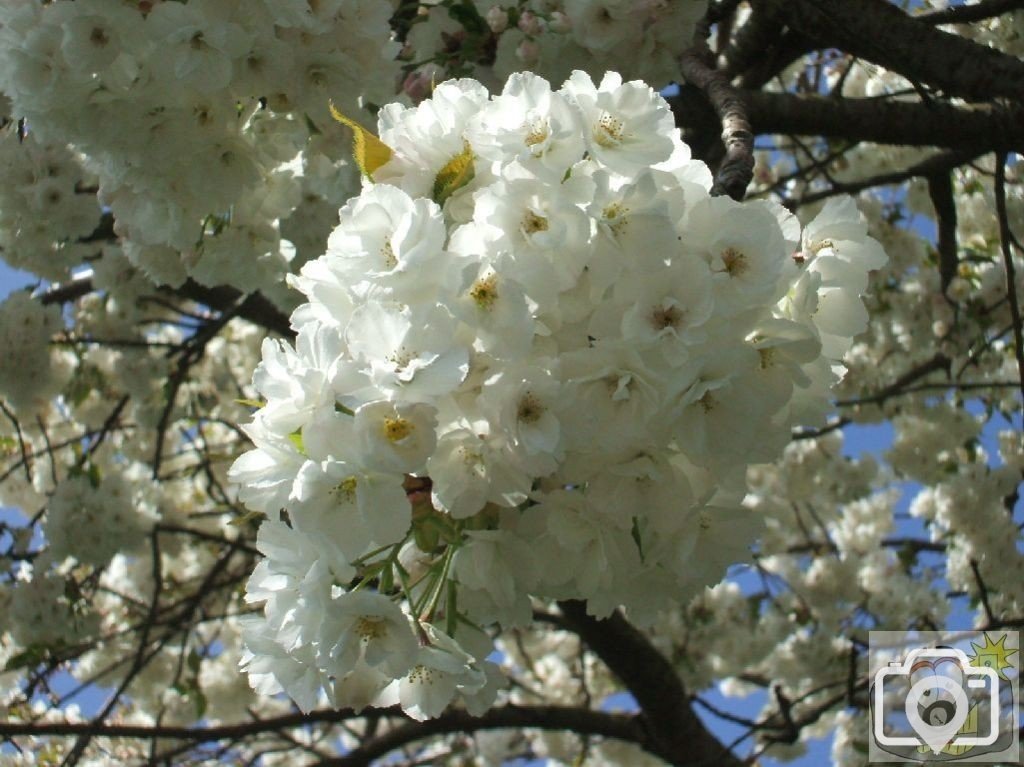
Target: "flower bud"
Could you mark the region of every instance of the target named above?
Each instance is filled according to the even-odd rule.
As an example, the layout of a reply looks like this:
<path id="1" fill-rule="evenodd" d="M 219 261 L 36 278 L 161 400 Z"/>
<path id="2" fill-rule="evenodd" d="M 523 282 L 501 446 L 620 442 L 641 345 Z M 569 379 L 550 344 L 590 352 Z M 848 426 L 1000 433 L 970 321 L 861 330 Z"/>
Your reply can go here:
<path id="1" fill-rule="evenodd" d="M 519 45 L 516 50 L 516 57 L 523 63 L 528 66 L 535 64 L 539 57 L 539 46 L 535 41 L 528 39 L 524 39 Z"/>
<path id="2" fill-rule="evenodd" d="M 508 26 L 509 17 L 507 11 L 498 6 L 494 6 L 486 13 L 486 21 L 492 32 L 496 35 L 501 34 Z"/>
<path id="3" fill-rule="evenodd" d="M 518 22 L 519 29 L 528 35 L 535 36 L 541 33 L 543 30 L 541 19 L 535 14 L 529 11 L 524 11 L 521 15 Z"/>
<path id="4" fill-rule="evenodd" d="M 572 28 L 572 23 L 570 18 L 562 11 L 555 11 L 551 13 L 548 26 L 549 31 L 560 34 L 564 34 L 570 32 Z"/>

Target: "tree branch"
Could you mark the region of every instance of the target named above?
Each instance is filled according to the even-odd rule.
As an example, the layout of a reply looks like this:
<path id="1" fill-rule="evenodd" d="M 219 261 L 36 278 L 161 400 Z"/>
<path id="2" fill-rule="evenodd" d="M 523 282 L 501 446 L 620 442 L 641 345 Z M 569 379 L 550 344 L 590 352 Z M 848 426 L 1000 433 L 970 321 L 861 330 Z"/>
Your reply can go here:
<path id="1" fill-rule="evenodd" d="M 721 138 L 725 148 L 725 156 L 718 168 L 711 194 L 716 195 L 726 194 L 736 200 L 742 200 L 753 175 L 754 162 L 753 153 L 753 134 L 741 93 L 730 85 L 726 75 L 715 69 L 713 55 L 704 40 L 700 39 L 681 56 L 681 70 L 686 80 L 701 90 L 714 108 L 721 122 L 722 130 Z"/>
<path id="2" fill-rule="evenodd" d="M 37 737 L 55 736 L 62 737 L 71 737 L 89 734 L 98 737 L 187 740 L 206 743 L 224 740 L 234 740 L 292 727 L 300 727 L 320 723 L 338 723 L 365 716 L 402 716 L 401 711 L 396 708 L 376 710 L 361 714 L 350 709 L 315 711 L 305 714 L 297 713 L 233 724 L 209 727 L 187 727 L 160 725 L 102 724 L 98 726 L 91 722 L 22 722 L 0 721 L 0 737 L 7 739 L 20 736 Z"/>
<path id="3" fill-rule="evenodd" d="M 840 194 L 853 194 L 877 186 L 900 184 L 916 177 L 930 177 L 944 174 L 947 179 L 951 170 L 968 162 L 985 153 L 983 150 L 968 149 L 938 153 L 916 164 L 905 169 L 877 175 L 851 182 L 836 182 L 830 188 L 813 192 L 793 201 L 794 206 L 798 207 Z M 955 228 L 955 209 L 952 220 Z"/>
<path id="4" fill-rule="evenodd" d="M 248 295 L 237 310 L 236 315 L 277 334 L 286 337 L 294 335 L 287 316 L 261 294 L 257 292 Z M 225 311 L 235 307 L 242 293 L 234 288 L 223 286 L 212 288 L 201 285 L 190 279 L 178 289 L 164 288 L 160 289 L 173 295 L 200 303 L 220 311 Z M 54 285 L 41 294 L 39 300 L 45 305 L 71 302 L 96 290 L 90 272 L 60 284 Z"/>
<path id="5" fill-rule="evenodd" d="M 982 0 L 974 5 L 960 5 L 932 11 L 914 17 L 923 22 L 934 25 L 968 23 L 980 21 L 1013 11 L 1024 9 L 1024 0 Z"/>
<path id="6" fill-rule="evenodd" d="M 780 42 L 783 27 L 782 20 L 778 13 L 769 8 L 762 8 L 754 12 L 736 32 L 723 54 L 726 62 L 724 72 L 731 78 L 756 66 L 765 58 L 767 50 Z"/>
<path id="7" fill-rule="evenodd" d="M 934 356 L 902 375 L 894 382 L 872 395 L 852 400 L 838 400 L 835 404 L 840 407 L 870 404 L 881 404 L 886 400 L 901 393 L 912 383 L 936 371 L 945 371 L 948 375 L 952 361 L 942 353 L 936 353 Z"/>
<path id="8" fill-rule="evenodd" d="M 928 176 L 928 186 L 930 198 L 936 213 L 937 231 L 937 245 L 941 291 L 946 296 L 951 280 L 956 276 L 958 267 L 957 214 L 952 181 L 949 169 L 942 171 L 938 171 Z"/>
<path id="9" fill-rule="evenodd" d="M 319 767 L 368 767 L 375 760 L 402 746 L 431 736 L 459 732 L 473 732 L 486 729 L 527 728 L 572 732 L 581 735 L 596 735 L 625 741 L 644 746 L 646 735 L 637 715 L 601 711 L 563 706 L 521 706 L 509 704 L 502 707 L 489 710 L 479 717 L 474 717 L 464 710 L 450 710 L 438 718 L 419 722 L 409 722 L 369 740 L 346 755 L 324 760 L 318 763 Z"/>
<path id="10" fill-rule="evenodd" d="M 1024 122 L 1024 106 L 961 108 L 939 103 L 928 104 L 872 98 L 852 99 L 745 90 L 741 92 L 747 106 L 750 121 L 756 134 L 790 134 L 900 145 L 934 146 L 957 149 L 1024 150 L 1024 132 L 1019 128 Z M 677 118 L 685 120 L 686 115 L 677 112 Z"/>
<path id="11" fill-rule="evenodd" d="M 1024 329 L 1022 329 L 1022 319 L 1017 292 L 1015 270 L 1010 243 L 1015 240 L 1009 225 L 1006 203 L 1005 184 L 1005 166 L 1007 158 L 1003 152 L 996 157 L 995 183 L 994 188 L 1001 247 L 1004 265 L 1007 294 L 1012 321 L 1014 341 L 1013 348 L 1018 370 L 1022 400 L 1021 406 L 1024 411 Z"/>
<path id="12" fill-rule="evenodd" d="M 982 101 L 1001 96 L 1024 99 L 1024 61 L 963 37 L 943 31 L 912 17 L 885 0 L 753 0 L 755 9 L 780 12 L 791 26 L 803 32 L 822 45 L 834 46 L 901 74 L 913 81 L 932 84 L 949 94 Z"/>
<path id="13" fill-rule="evenodd" d="M 690 700 L 674 667 L 651 643 L 647 638 L 617 611 L 607 620 L 598 620 L 587 614 L 585 604 L 577 600 L 560 603 L 565 625 L 579 636 L 633 694 L 643 714 L 650 740 L 648 750 L 671 763 L 681 765 L 718 765 L 722 767 L 738 767 L 743 763 L 707 730 L 694 712 Z"/>
<path id="14" fill-rule="evenodd" d="M 294 335 L 288 317 L 263 295 L 259 291 L 248 295 L 237 312 L 237 316 L 241 317 L 281 336 L 290 338 Z M 189 279 L 184 285 L 172 292 L 176 295 L 201 303 L 221 311 L 226 310 L 234 305 L 242 294 L 234 288 L 223 286 L 212 288 L 201 285 Z"/>

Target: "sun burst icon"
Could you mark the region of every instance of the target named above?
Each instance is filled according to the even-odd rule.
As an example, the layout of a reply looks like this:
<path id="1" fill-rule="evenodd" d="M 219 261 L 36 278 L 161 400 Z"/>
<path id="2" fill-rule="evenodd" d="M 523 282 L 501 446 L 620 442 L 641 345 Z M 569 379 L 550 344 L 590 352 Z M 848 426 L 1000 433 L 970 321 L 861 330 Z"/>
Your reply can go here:
<path id="1" fill-rule="evenodd" d="M 989 634 L 983 634 L 984 643 L 980 645 L 971 640 L 971 646 L 975 654 L 969 656 L 971 660 L 971 665 L 978 667 L 987 667 L 996 671 L 1002 680 L 1008 680 L 1004 670 L 1015 667 L 1015 663 L 1007 659 L 1019 651 L 1015 648 L 1009 648 L 1005 646 L 1006 634 L 1001 635 L 997 641 L 993 642 Z"/>

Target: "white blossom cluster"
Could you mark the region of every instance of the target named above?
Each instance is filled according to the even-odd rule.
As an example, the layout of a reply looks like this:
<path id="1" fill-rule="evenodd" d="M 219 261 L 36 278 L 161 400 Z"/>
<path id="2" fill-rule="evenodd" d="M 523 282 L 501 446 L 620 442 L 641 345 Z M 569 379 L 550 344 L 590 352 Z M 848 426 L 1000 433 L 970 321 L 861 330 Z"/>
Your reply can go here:
<path id="1" fill-rule="evenodd" d="M 695 27 L 707 9 L 707 0 L 475 0 L 471 3 L 444 2 L 424 5 L 410 29 L 403 58 L 430 62 L 411 71 L 404 85 L 412 97 L 425 95 L 424 85 L 437 70 L 461 70 L 485 82 L 502 83 L 511 73 L 527 69 L 556 82 L 564 79 L 577 69 L 595 73 L 609 68 L 621 72 L 625 78 L 638 78 L 660 88 L 680 79 L 679 56 L 692 43 Z"/>
<path id="2" fill-rule="evenodd" d="M 11 101 L 11 111 L 55 154 L 66 143 L 74 146 L 98 181 L 100 202 L 112 211 L 129 258 L 159 284 L 180 284 L 188 275 L 210 286 L 232 282 L 245 290 L 271 287 L 286 272 L 293 250 L 280 236 L 278 219 L 287 217 L 300 201 L 299 178 L 305 173 L 299 151 L 309 147 L 311 135 L 331 124 L 327 104 L 332 97 L 353 113 L 368 103 L 382 103 L 393 94 L 398 72 L 389 20 L 393 4 L 379 0 L 337 0 L 322 3 L 224 0 L 125 3 L 96 0 L 44 2 L 18 0 L 0 5 L 0 89 Z M 55 206 L 73 203 L 57 162 L 51 175 L 32 186 L 19 183 L 19 192 L 34 192 L 66 228 L 78 220 Z M 9 140 L 0 152 L 0 164 L 23 148 Z M 43 252 L 36 252 L 41 272 L 57 268 Z M 310 147 L 309 164 L 331 147 Z M 5 195 L 0 195 L 0 224 L 10 207 Z M 97 216 L 83 228 L 69 234 L 89 234 Z"/>
<path id="3" fill-rule="evenodd" d="M 344 205 L 324 256 L 306 265 L 293 283 L 310 299 L 292 315 L 296 346 L 267 339 L 253 383 L 266 401 L 246 430 L 257 447 L 237 460 L 230 474 L 248 508 L 267 514 L 257 544 L 265 556 L 247 586 L 248 599 L 265 607 L 247 626 L 245 665 L 260 692 L 286 691 L 304 710 L 315 706 L 322 687 L 336 707 L 399 704 L 414 718 L 437 716 L 455 696 L 475 711 L 495 695 L 485 627 L 529 624 L 532 597 L 587 600 L 589 612 L 602 617 L 621 604 L 639 621 L 719 580 L 728 564 L 743 559 L 759 520 L 741 506 L 746 466 L 776 458 L 796 424 L 818 422 L 845 350 L 867 320 L 858 294 L 885 257 L 849 200 L 833 202 L 804 230 L 780 205 L 710 196 L 711 174 L 688 154 L 665 101 L 645 84 L 608 73 L 599 84 L 577 71 L 557 92 L 535 74 L 514 74 L 497 97 L 473 80 L 446 81 L 415 109 L 389 104 L 379 113 L 379 139 L 367 138 L 379 160 L 361 194 Z"/>
<path id="4" fill-rule="evenodd" d="M 70 371 L 65 359 L 51 350 L 50 341 L 62 326 L 59 307 L 44 306 L 31 298 L 28 293 L 21 291 L 12 294 L 0 303 L 0 363 L 0 396 L 13 410 L 29 412 L 45 406 L 60 390 Z"/>
<path id="5" fill-rule="evenodd" d="M 44 531 L 49 544 L 49 554 L 58 561 L 67 556 L 75 557 L 78 561 L 100 567 L 105 566 L 116 553 L 137 550 L 148 528 L 152 527 L 155 515 L 126 477 L 118 473 L 112 473 L 101 481 L 81 475 L 72 476 L 59 484 L 49 500 Z"/>
<path id="6" fill-rule="evenodd" d="M 97 226 L 100 216 L 92 180 L 65 145 L 39 143 L 34 132 L 21 136 L 13 124 L 11 129 L 0 132 L 0 168 L 4 169 L 6 182 L 0 188 L 0 252 L 7 263 L 17 268 L 30 268 L 47 279 L 60 279 L 91 253 L 89 244 L 78 241 L 88 236 Z"/>

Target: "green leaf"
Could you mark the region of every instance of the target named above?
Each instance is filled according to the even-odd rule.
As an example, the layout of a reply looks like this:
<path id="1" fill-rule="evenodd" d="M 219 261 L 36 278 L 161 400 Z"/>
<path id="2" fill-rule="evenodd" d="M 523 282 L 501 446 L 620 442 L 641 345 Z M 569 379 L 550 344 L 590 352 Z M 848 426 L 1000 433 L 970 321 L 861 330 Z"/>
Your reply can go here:
<path id="1" fill-rule="evenodd" d="M 201 719 L 204 715 L 208 707 L 208 700 L 204 693 L 197 687 L 187 696 L 193 701 L 195 708 L 195 715 L 197 719 Z"/>
<path id="2" fill-rule="evenodd" d="M 472 150 L 468 142 L 464 142 L 463 150 L 449 161 L 436 175 L 434 183 L 432 196 L 435 202 L 441 205 L 457 191 L 469 183 L 474 177 L 475 173 Z"/>
<path id="3" fill-rule="evenodd" d="M 372 174 L 380 167 L 387 163 L 392 155 L 392 149 L 370 131 L 357 122 L 342 113 L 331 103 L 329 107 L 331 115 L 334 119 L 350 128 L 353 132 L 352 150 L 354 159 L 361 172 L 372 180 Z"/>
<path id="4" fill-rule="evenodd" d="M 82 465 L 80 461 L 82 454 L 80 450 L 76 452 L 76 464 L 68 469 L 68 477 L 82 477 L 86 478 L 94 489 L 98 489 L 102 479 L 102 475 L 98 466 L 91 462 Z"/>
<path id="5" fill-rule="evenodd" d="M 305 455 L 304 444 L 301 430 L 296 430 L 296 431 L 288 435 L 288 439 L 296 448 L 299 452 Z"/>
<path id="6" fill-rule="evenodd" d="M 378 591 L 384 594 L 390 593 L 394 588 L 394 569 L 391 562 L 387 561 L 381 570 L 379 576 L 379 580 Z"/>
<path id="7" fill-rule="evenodd" d="M 91 364 L 83 363 L 78 368 L 75 374 L 71 379 L 65 392 L 65 397 L 76 407 L 82 404 L 94 390 L 102 392 L 106 385 L 106 378 L 99 369 Z"/>
<path id="8" fill-rule="evenodd" d="M 249 511 L 243 515 L 231 519 L 228 523 L 230 526 L 240 527 L 254 521 L 261 522 L 268 517 L 265 513 L 257 511 Z"/>
<path id="9" fill-rule="evenodd" d="M 640 528 L 640 521 L 638 517 L 633 517 L 631 531 L 631 535 L 635 543 L 642 562 L 645 560 Z"/>
<path id="10" fill-rule="evenodd" d="M 34 667 L 46 660 L 50 653 L 49 647 L 38 644 L 32 644 L 22 651 L 10 657 L 7 661 L 4 667 L 4 671 L 7 672 L 19 669 Z"/>
<path id="11" fill-rule="evenodd" d="M 446 584 L 447 589 L 445 611 L 446 609 L 446 632 L 449 636 L 454 637 L 456 632 L 458 615 L 457 604 L 457 585 L 454 580 L 448 580 Z"/>
<path id="12" fill-rule="evenodd" d="M 414 524 L 413 531 L 414 540 L 417 547 L 422 551 L 428 553 L 432 552 L 439 547 L 441 530 L 436 526 L 425 521 L 418 524 Z"/>
<path id="13" fill-rule="evenodd" d="M 450 17 L 461 24 L 467 32 L 476 35 L 484 35 L 489 34 L 490 30 L 485 19 L 479 12 L 472 0 L 461 0 L 460 2 L 450 5 L 447 10 Z"/>

